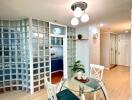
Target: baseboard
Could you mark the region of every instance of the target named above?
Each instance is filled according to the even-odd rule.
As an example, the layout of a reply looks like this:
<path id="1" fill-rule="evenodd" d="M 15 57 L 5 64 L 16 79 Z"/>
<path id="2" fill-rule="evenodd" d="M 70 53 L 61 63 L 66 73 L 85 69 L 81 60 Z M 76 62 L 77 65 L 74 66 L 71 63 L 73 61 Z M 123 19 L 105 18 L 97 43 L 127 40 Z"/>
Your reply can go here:
<path id="1" fill-rule="evenodd" d="M 114 64 L 112 64 L 107 67 L 104 68 L 107 70 L 109 70 L 116 67 L 118 65 Z"/>

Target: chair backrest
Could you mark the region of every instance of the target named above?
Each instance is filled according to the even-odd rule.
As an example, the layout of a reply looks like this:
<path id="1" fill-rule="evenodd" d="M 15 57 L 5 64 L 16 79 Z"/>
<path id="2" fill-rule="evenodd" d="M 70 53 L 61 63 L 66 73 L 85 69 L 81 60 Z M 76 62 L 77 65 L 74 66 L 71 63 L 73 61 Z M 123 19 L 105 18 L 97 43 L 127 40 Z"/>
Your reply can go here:
<path id="1" fill-rule="evenodd" d="M 90 64 L 90 77 L 97 78 L 95 79 L 102 80 L 104 68 L 104 66 L 94 64 Z"/>
<path id="2" fill-rule="evenodd" d="M 48 98 L 48 100 L 57 100 L 56 93 L 56 91 L 53 85 L 48 81 L 46 75 L 44 79 L 45 83 L 45 86 L 47 90 Z"/>

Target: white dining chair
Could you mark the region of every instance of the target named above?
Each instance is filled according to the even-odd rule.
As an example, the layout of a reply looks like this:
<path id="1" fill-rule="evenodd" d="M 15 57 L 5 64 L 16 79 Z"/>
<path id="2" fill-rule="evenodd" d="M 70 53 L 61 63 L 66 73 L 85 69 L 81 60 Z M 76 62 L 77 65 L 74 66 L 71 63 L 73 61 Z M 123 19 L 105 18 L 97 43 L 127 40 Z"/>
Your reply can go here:
<path id="1" fill-rule="evenodd" d="M 94 64 L 90 64 L 90 77 L 92 77 L 96 79 L 101 81 L 103 77 L 104 66 Z"/>
<path id="2" fill-rule="evenodd" d="M 105 86 L 103 83 L 102 79 L 103 77 L 104 66 L 94 64 L 90 64 L 90 77 L 94 78 L 100 81 L 100 84 L 105 95 L 107 100 L 109 100 Z M 96 92 L 94 92 L 94 100 L 96 100 Z"/>
<path id="3" fill-rule="evenodd" d="M 56 86 L 57 85 L 52 84 L 48 81 L 46 75 L 44 81 L 45 81 L 45 85 L 47 92 L 48 96 L 48 100 L 80 100 L 77 96 L 72 93 L 69 89 L 65 89 L 61 91 L 61 90 L 63 83 L 64 82 L 60 82 L 60 84 Z"/>

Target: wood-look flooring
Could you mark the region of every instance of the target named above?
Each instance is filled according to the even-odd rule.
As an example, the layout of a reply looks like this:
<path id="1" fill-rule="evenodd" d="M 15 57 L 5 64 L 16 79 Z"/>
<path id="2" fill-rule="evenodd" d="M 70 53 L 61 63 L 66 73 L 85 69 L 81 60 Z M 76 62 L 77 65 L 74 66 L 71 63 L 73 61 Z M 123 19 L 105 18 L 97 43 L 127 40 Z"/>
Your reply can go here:
<path id="1" fill-rule="evenodd" d="M 105 70 L 104 73 L 103 81 L 104 81 L 108 92 L 109 98 L 111 100 L 128 100 L 129 96 L 129 69 L 130 71 L 129 67 L 122 66 L 118 66 L 110 70 Z M 9 92 L 2 94 L 0 94 L 0 100 L 47 100 L 47 95 L 46 90 L 40 90 L 42 91 L 38 92 L 33 95 L 31 95 L 27 93 L 21 91 L 17 91 Z M 86 96 L 86 100 L 93 100 L 93 94 L 87 95 Z M 101 99 L 97 97 L 97 100 L 103 100 Z"/>

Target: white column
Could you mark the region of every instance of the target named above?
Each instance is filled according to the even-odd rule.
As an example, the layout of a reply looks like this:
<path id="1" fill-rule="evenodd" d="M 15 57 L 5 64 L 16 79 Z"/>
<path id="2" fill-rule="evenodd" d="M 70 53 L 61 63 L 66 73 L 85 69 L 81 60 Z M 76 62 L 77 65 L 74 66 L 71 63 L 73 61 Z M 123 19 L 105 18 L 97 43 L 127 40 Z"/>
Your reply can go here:
<path id="1" fill-rule="evenodd" d="M 29 48 L 30 62 L 30 94 L 34 94 L 33 83 L 33 60 L 32 47 L 32 18 L 29 18 Z"/>

